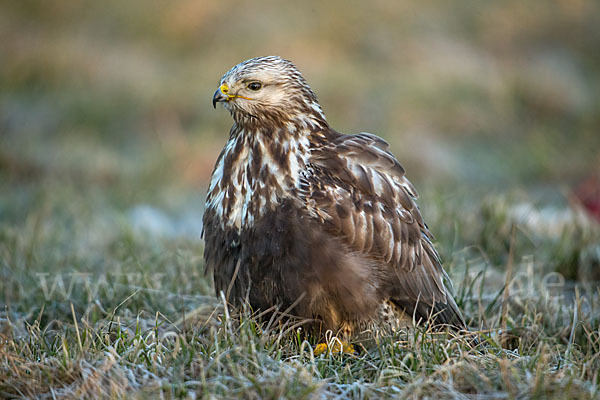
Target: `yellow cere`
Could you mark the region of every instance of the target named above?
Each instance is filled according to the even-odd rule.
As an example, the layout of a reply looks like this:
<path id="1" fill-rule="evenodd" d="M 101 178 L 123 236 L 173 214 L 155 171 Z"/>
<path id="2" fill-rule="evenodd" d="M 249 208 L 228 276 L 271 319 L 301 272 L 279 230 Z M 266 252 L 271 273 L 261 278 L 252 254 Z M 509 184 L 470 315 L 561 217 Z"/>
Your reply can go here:
<path id="1" fill-rule="evenodd" d="M 222 93 L 228 97 L 228 100 L 230 100 L 234 98 L 240 98 L 248 100 L 254 100 L 251 98 L 239 95 L 231 94 L 229 94 L 229 88 L 227 84 L 222 84 L 219 88 Z"/>
<path id="2" fill-rule="evenodd" d="M 219 89 L 220 89 L 221 92 L 226 95 L 228 94 L 229 89 L 227 84 L 222 84 Z"/>

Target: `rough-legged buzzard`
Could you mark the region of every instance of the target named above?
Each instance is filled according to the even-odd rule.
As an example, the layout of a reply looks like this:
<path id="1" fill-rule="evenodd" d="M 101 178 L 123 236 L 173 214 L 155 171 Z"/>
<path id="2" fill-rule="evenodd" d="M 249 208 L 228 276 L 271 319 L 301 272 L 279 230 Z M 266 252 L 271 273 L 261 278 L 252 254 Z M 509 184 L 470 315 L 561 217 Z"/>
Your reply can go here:
<path id="1" fill-rule="evenodd" d="M 405 171 L 389 150 L 386 141 L 370 133 L 348 135 L 339 133 L 330 127 L 314 93 L 292 62 L 273 56 L 250 59 L 237 65 L 223 76 L 213 98 L 213 105 L 220 101 L 230 112 L 234 121 L 228 141 L 218 158 L 210 183 L 204 217 L 205 261 L 208 269 L 213 271 L 216 290 L 224 293 L 233 304 L 247 300 L 254 309 L 266 309 L 277 306 L 298 316 L 317 320 L 319 329 L 351 335 L 374 326 L 397 327 L 405 317 L 463 329 L 466 325 L 448 287 L 449 281 L 431 241 L 432 237 L 415 202 L 418 194 L 405 175 Z"/>

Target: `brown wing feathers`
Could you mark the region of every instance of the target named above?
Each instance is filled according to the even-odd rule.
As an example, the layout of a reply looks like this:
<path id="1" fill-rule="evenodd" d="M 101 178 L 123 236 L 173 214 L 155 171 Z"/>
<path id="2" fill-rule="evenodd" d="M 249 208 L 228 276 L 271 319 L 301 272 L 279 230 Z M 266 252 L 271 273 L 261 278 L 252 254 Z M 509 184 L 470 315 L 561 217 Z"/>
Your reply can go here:
<path id="1" fill-rule="evenodd" d="M 404 177 L 404 169 L 387 149 L 388 145 L 384 140 L 369 134 L 363 133 L 356 135 L 338 135 L 328 145 L 315 149 L 310 159 L 312 174 L 305 186 L 310 189 L 304 194 L 309 209 L 313 215 L 319 215 L 329 227 L 344 239 L 351 249 L 367 256 L 383 266 L 395 284 L 390 289 L 391 299 L 410 313 L 416 308 L 417 317 L 426 320 L 430 314 L 437 314 L 437 323 L 452 324 L 463 328 L 464 322 L 456 305 L 444 283 L 446 277 L 437 254 L 430 241 L 431 235 L 424 223 L 415 201 L 417 195 L 413 185 Z"/>

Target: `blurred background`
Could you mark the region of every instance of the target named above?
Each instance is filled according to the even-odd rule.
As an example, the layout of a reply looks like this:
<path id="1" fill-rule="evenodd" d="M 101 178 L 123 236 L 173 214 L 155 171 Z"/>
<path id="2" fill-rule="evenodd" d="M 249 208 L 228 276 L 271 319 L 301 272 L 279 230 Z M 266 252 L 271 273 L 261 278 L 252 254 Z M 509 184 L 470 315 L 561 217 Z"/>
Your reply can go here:
<path id="1" fill-rule="evenodd" d="M 544 260 L 573 278 L 589 243 L 597 243 L 597 237 L 586 234 L 600 205 L 600 2 L 593 0 L 409 1 L 274 1 L 108 1 L 40 2 L 36 0 L 0 3 L 0 219 L 5 262 L 1 274 L 9 278 L 22 268 L 40 271 L 55 256 L 54 267 L 93 269 L 104 262 L 88 257 L 96 248 L 98 260 L 106 258 L 106 244 L 116 243 L 114 231 L 124 229 L 199 242 L 204 194 L 217 154 L 226 142 L 232 121 L 226 110 L 211 108 L 212 95 L 222 74 L 234 65 L 250 57 L 275 54 L 294 61 L 317 94 L 332 126 L 343 133 L 372 132 L 387 139 L 422 196 L 421 206 L 447 260 L 466 246 L 479 246 L 494 264 L 504 263 L 515 223 L 525 238 L 522 254 L 534 252 L 542 238 L 553 237 L 548 255 Z M 89 258 L 76 258 L 79 251 Z"/>

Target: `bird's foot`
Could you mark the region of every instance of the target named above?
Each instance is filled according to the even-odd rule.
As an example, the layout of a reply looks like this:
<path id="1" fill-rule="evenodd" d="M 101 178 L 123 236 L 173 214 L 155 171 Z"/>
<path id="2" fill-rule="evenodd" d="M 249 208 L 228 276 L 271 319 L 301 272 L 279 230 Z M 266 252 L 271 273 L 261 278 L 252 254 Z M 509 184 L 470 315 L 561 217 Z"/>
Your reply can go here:
<path id="1" fill-rule="evenodd" d="M 328 343 L 320 343 L 315 346 L 314 353 L 317 356 L 329 352 L 332 354 L 337 354 L 341 353 L 346 354 L 351 354 L 353 355 L 357 353 L 353 345 L 344 341 L 337 340 L 333 340 Z"/>

